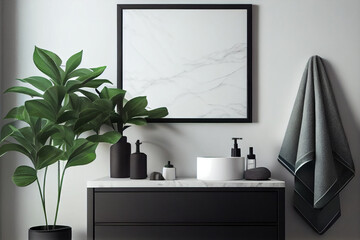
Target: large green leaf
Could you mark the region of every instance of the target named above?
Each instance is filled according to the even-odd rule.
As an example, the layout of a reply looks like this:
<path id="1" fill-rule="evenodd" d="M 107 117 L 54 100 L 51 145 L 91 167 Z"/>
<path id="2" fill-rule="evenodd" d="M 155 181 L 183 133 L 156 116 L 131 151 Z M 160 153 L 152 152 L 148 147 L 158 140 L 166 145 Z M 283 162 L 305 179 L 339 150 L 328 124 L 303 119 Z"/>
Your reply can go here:
<path id="1" fill-rule="evenodd" d="M 117 104 L 117 109 L 123 109 L 124 103 L 128 102 L 127 101 L 125 98 L 125 96 L 126 92 L 124 91 L 123 93 L 119 93 L 116 95 L 111 97 L 111 100 L 113 104 L 113 106 L 114 108 Z"/>
<path id="2" fill-rule="evenodd" d="M 90 81 L 85 84 L 82 85 L 82 87 L 93 88 L 97 88 L 103 84 L 106 83 L 112 84 L 112 82 L 106 79 L 94 79 Z"/>
<path id="3" fill-rule="evenodd" d="M 101 112 L 94 108 L 89 108 L 91 109 L 86 109 L 80 113 L 79 117 L 75 124 L 74 128 L 77 129 L 81 127 L 85 124 L 89 122 L 98 116 Z"/>
<path id="4" fill-rule="evenodd" d="M 13 86 L 15 87 L 11 87 L 6 90 L 5 93 L 8 92 L 12 92 L 19 93 L 31 96 L 32 97 L 36 96 L 38 97 L 42 97 L 42 94 L 39 93 L 32 89 L 26 87 L 18 86 Z"/>
<path id="5" fill-rule="evenodd" d="M 95 152 L 97 145 L 97 143 L 93 143 L 88 141 L 84 139 L 81 140 L 82 144 L 78 146 L 79 145 L 75 145 L 75 147 L 70 156 L 65 167 L 65 168 L 82 165 L 85 165 L 95 160 L 96 156 Z"/>
<path id="6" fill-rule="evenodd" d="M 90 108 L 88 107 L 92 104 L 91 100 L 90 100 L 86 97 L 81 97 L 81 96 L 78 98 L 79 100 L 77 107 L 76 105 L 75 108 L 78 112 L 80 112 L 84 109 Z"/>
<path id="7" fill-rule="evenodd" d="M 159 108 L 147 111 L 148 115 L 148 118 L 162 118 L 168 115 L 168 109 L 166 107 L 162 107 L 160 108 Z"/>
<path id="8" fill-rule="evenodd" d="M 9 119 L 13 118 L 14 119 L 23 120 L 22 115 L 24 108 L 24 106 L 19 106 L 21 107 L 15 107 L 10 110 L 4 118 L 5 119 Z M 22 119 L 19 119 L 20 118 Z"/>
<path id="9" fill-rule="evenodd" d="M 85 149 L 85 151 L 91 148 L 95 145 L 97 145 L 90 141 L 86 139 L 81 138 L 83 139 L 77 139 L 75 143 L 74 141 L 73 149 L 72 147 L 70 157 L 71 158 L 82 153 Z"/>
<path id="10" fill-rule="evenodd" d="M 58 55 L 48 50 L 42 49 L 54 62 L 56 65 L 56 66 L 60 67 L 62 63 L 62 61 Z"/>
<path id="11" fill-rule="evenodd" d="M 93 131 L 97 132 L 100 130 L 101 126 L 103 123 L 108 121 L 109 117 L 109 115 L 105 113 L 103 113 L 101 114 L 96 116 L 95 118 L 88 122 L 82 125 L 78 125 L 78 122 L 76 122 L 75 128 L 75 132 L 76 134 L 80 134 L 84 132 L 93 130 Z"/>
<path id="12" fill-rule="evenodd" d="M 29 185 L 35 181 L 37 180 L 37 174 L 35 169 L 31 167 L 27 166 L 18 166 L 15 171 L 12 179 L 15 184 L 20 187 L 24 187 Z"/>
<path id="13" fill-rule="evenodd" d="M 28 78 L 22 79 L 17 79 L 20 81 L 31 84 L 33 86 L 42 91 L 46 91 L 48 88 L 52 86 L 52 82 L 47 79 L 43 77 L 37 76 L 33 76 Z"/>
<path id="14" fill-rule="evenodd" d="M 110 88 L 104 87 L 100 93 L 100 98 L 105 99 L 111 100 L 113 109 L 117 106 L 118 113 L 121 114 L 122 112 L 123 106 L 125 99 L 124 99 L 126 92 L 125 90 L 114 88 Z"/>
<path id="15" fill-rule="evenodd" d="M 110 117 L 110 115 L 113 111 L 111 101 L 104 99 L 98 99 L 91 104 L 89 104 L 84 110 L 80 112 L 79 117 L 79 118 L 76 122 L 74 128 L 77 134 L 91 130 L 98 131 L 103 123 L 107 121 Z"/>
<path id="16" fill-rule="evenodd" d="M 91 74 L 93 72 L 89 69 L 84 68 L 81 68 L 77 69 L 73 71 L 67 76 L 68 78 L 69 79 L 77 77 L 79 77 Z"/>
<path id="17" fill-rule="evenodd" d="M 15 107 L 10 110 L 5 117 L 5 119 L 11 119 L 9 118 L 17 119 L 21 121 L 23 121 L 28 122 L 29 118 L 29 117 L 26 111 L 24 106 L 18 106 L 20 107 Z"/>
<path id="18" fill-rule="evenodd" d="M 53 146 L 45 145 L 38 151 L 36 165 L 35 163 L 35 168 L 38 170 L 48 166 L 56 162 L 62 157 L 63 151 Z"/>
<path id="19" fill-rule="evenodd" d="M 57 146 L 65 144 L 68 148 L 73 146 L 74 144 L 75 135 L 74 132 L 71 127 L 60 125 L 62 126 L 57 126 L 58 131 L 52 136 L 53 142 L 54 145 Z"/>
<path id="20" fill-rule="evenodd" d="M 32 116 L 34 116 L 47 119 L 53 122 L 56 122 L 56 113 L 50 104 L 46 101 L 42 99 L 38 99 L 34 100 L 30 100 L 25 102 L 25 107 L 28 113 Z"/>
<path id="21" fill-rule="evenodd" d="M 51 57 L 44 50 L 37 47 L 36 46 L 34 52 L 33 56 L 33 60 L 37 68 L 42 72 L 51 78 L 57 85 L 61 85 L 61 76 L 57 65 Z"/>
<path id="22" fill-rule="evenodd" d="M 65 71 L 67 75 L 73 71 L 74 70 L 80 65 L 82 58 L 83 51 L 81 51 L 73 55 L 67 60 L 66 65 Z"/>
<path id="23" fill-rule="evenodd" d="M 13 126 L 14 128 L 14 123 L 16 122 L 11 122 L 9 123 L 8 123 L 4 125 L 3 126 L 1 130 L 1 132 L 0 143 L 7 139 L 13 132 L 12 128 L 9 126 Z"/>
<path id="24" fill-rule="evenodd" d="M 100 93 L 100 97 L 104 99 L 108 99 L 112 100 L 114 104 L 118 103 L 122 105 L 123 99 L 126 93 L 126 91 L 121 89 L 115 88 L 110 88 L 104 87 Z"/>
<path id="25" fill-rule="evenodd" d="M 52 52 L 48 50 L 42 49 L 54 62 L 55 63 L 58 70 L 60 74 L 60 81 L 61 85 L 62 85 L 65 78 L 65 72 L 61 67 L 62 61 L 59 56 Z"/>
<path id="26" fill-rule="evenodd" d="M 37 136 L 39 142 L 43 145 L 45 144 L 49 137 L 50 137 L 56 133 L 59 132 L 59 129 L 56 127 L 57 125 L 50 123 L 48 123 L 41 129 Z"/>
<path id="27" fill-rule="evenodd" d="M 18 144 L 12 143 L 8 143 L 0 146 L 0 157 L 1 157 L 6 153 L 11 151 L 15 151 L 23 154 L 30 158 L 31 158 L 31 156 L 29 152 L 22 146 Z"/>
<path id="28" fill-rule="evenodd" d="M 113 109 L 111 101 L 106 99 L 98 99 L 94 101 L 93 104 L 95 108 L 101 111 L 111 112 Z"/>
<path id="29" fill-rule="evenodd" d="M 144 125 L 148 124 L 147 123 L 147 121 L 143 118 L 134 118 L 129 120 L 128 119 L 127 123 L 141 126 Z"/>
<path id="30" fill-rule="evenodd" d="M 64 70 L 60 67 L 58 67 L 59 73 L 60 73 L 61 81 L 60 79 L 61 84 L 59 85 L 64 86 L 66 81 L 65 80 L 66 75 Z"/>
<path id="31" fill-rule="evenodd" d="M 83 153 L 78 155 L 72 158 L 70 162 L 69 160 L 66 165 L 66 168 L 83 165 L 89 164 L 90 163 L 96 159 L 96 155 L 95 152 L 85 152 Z"/>
<path id="32" fill-rule="evenodd" d="M 130 119 L 135 116 L 144 116 L 144 112 L 146 107 L 148 103 L 146 97 L 144 96 L 139 96 L 141 97 L 136 97 L 128 101 L 125 105 L 123 109 L 127 114 L 127 118 Z"/>
<path id="33" fill-rule="evenodd" d="M 11 109 L 5 117 L 5 119 L 9 119 L 11 118 L 26 122 L 27 123 L 31 126 L 34 126 L 35 123 L 37 118 L 29 116 L 28 112 L 26 111 L 25 106 L 18 106 L 20 107 L 16 107 L 12 109 Z"/>
<path id="34" fill-rule="evenodd" d="M 19 131 L 24 137 L 26 139 L 27 139 L 28 142 L 32 142 L 35 137 L 34 134 L 33 129 L 30 127 L 22 127 L 24 128 L 20 128 Z"/>
<path id="35" fill-rule="evenodd" d="M 60 75 L 60 85 L 62 85 L 65 78 L 65 72 L 61 67 L 62 61 L 59 56 L 52 52 L 48 50 L 42 49 L 54 62 Z"/>
<path id="36" fill-rule="evenodd" d="M 87 139 L 81 138 L 77 138 L 79 139 L 72 140 L 72 142 L 71 147 L 67 149 L 68 156 L 72 155 L 74 151 L 80 147 L 81 146 L 89 142 Z"/>
<path id="37" fill-rule="evenodd" d="M 85 84 L 94 79 L 100 75 L 102 74 L 106 67 L 104 66 L 105 67 L 94 68 L 90 69 L 93 71 L 90 74 L 84 75 L 77 78 L 76 81 L 81 82 L 81 83 L 74 84 L 73 83 L 71 87 L 67 86 L 68 92 L 73 92 L 84 86 Z"/>
<path id="38" fill-rule="evenodd" d="M 36 117 L 36 121 L 33 122 L 35 123 L 30 125 L 32 130 L 33 137 L 37 135 L 38 135 L 41 130 L 44 125 L 45 127 L 46 121 L 45 119 L 37 118 Z"/>
<path id="39" fill-rule="evenodd" d="M 11 131 L 13 131 L 11 135 L 19 144 L 27 150 L 27 152 L 31 153 L 35 152 L 35 147 L 33 144 L 33 139 L 30 127 L 26 127 L 22 128 L 19 129 L 11 125 L 8 126 L 13 130 Z M 29 132 L 30 130 L 30 134 Z M 25 136 L 24 134 L 25 132 Z"/>
<path id="40" fill-rule="evenodd" d="M 94 135 L 87 137 L 87 141 L 88 140 L 92 142 L 104 142 L 108 143 L 113 144 L 117 143 L 120 139 L 121 138 L 121 134 L 119 132 L 115 131 L 111 131 L 111 132 L 104 133 L 103 135 Z"/>
<path id="41" fill-rule="evenodd" d="M 121 115 L 115 112 L 110 115 L 110 119 L 112 123 L 117 123 L 122 121 L 122 119 Z"/>
<path id="42" fill-rule="evenodd" d="M 106 68 L 106 66 L 101 66 L 103 67 L 92 68 L 90 69 L 94 72 L 88 77 L 79 77 L 78 80 L 83 82 L 84 83 L 85 83 L 91 80 L 96 78 L 102 74 Z"/>
<path id="43" fill-rule="evenodd" d="M 103 84 L 104 83 L 108 83 L 112 84 L 112 82 L 106 79 L 95 79 L 95 77 L 90 77 L 90 78 L 84 81 L 74 80 L 68 81 L 68 82 L 66 86 L 68 92 L 74 92 L 79 90 L 83 88 L 97 88 Z M 91 74 L 94 75 L 95 73 Z"/>
<path id="44" fill-rule="evenodd" d="M 54 86 L 52 87 L 51 87 L 47 90 L 45 92 L 43 96 L 45 101 L 46 101 L 49 103 L 56 114 L 60 109 L 62 105 L 62 102 L 66 93 L 65 87 L 61 86 Z"/>
<path id="45" fill-rule="evenodd" d="M 99 96 L 95 94 L 85 90 L 77 90 L 92 101 L 94 101 L 100 98 L 99 97 Z"/>
<path id="46" fill-rule="evenodd" d="M 113 111 L 111 102 L 109 100 L 103 99 L 98 99 L 93 102 L 88 104 L 80 113 L 78 121 L 78 124 L 82 124 L 89 121 L 97 116 L 101 114 L 109 114 Z"/>
<path id="47" fill-rule="evenodd" d="M 80 101 L 79 97 L 80 98 L 77 94 L 73 93 L 71 93 L 67 96 L 69 96 L 69 101 L 70 109 L 78 110 Z"/>
<path id="48" fill-rule="evenodd" d="M 70 110 L 71 111 L 66 111 L 61 114 L 57 119 L 57 123 L 62 123 L 66 122 L 70 120 L 78 119 L 78 113 L 74 111 Z"/>
<path id="49" fill-rule="evenodd" d="M 75 89 L 79 88 L 79 85 L 80 87 L 82 83 L 80 81 L 76 80 L 68 80 L 65 85 L 67 92 L 75 92 L 71 89 Z M 75 87 L 75 88 L 72 87 L 76 86 Z"/>

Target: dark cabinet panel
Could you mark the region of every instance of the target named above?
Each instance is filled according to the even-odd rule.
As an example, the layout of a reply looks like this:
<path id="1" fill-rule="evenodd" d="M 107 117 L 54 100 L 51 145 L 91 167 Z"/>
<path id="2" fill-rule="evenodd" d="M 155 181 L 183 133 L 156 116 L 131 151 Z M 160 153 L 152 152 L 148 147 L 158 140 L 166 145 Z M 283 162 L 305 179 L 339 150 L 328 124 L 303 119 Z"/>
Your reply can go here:
<path id="1" fill-rule="evenodd" d="M 105 240 L 179 240 L 278 240 L 277 229 L 275 226 L 95 226 L 95 233 L 96 239 Z"/>
<path id="2" fill-rule="evenodd" d="M 239 192 L 98 192 L 95 196 L 95 222 L 117 222 L 121 223 L 126 222 L 152 222 L 156 223 L 207 222 L 211 223 L 216 222 L 231 222 L 240 223 L 245 222 L 249 223 L 256 222 L 262 222 L 266 223 L 273 222 L 277 222 L 278 216 L 278 210 L 277 205 L 278 197 L 277 192 L 250 192 L 243 191 Z"/>
<path id="3" fill-rule="evenodd" d="M 88 188 L 88 240 L 153 240 L 233 240 L 285 240 L 284 188 L 212 188 Z"/>

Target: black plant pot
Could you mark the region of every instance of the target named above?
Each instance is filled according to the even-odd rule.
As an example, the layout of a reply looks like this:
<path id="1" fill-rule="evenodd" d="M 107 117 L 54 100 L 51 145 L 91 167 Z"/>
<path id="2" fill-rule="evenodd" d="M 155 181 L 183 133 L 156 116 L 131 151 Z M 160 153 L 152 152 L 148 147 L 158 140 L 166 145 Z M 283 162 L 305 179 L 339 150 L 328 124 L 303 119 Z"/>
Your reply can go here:
<path id="1" fill-rule="evenodd" d="M 72 231 L 71 227 L 67 226 L 57 225 L 54 227 L 50 225 L 48 230 L 47 231 L 46 226 L 39 226 L 31 227 L 29 230 L 28 239 L 31 240 L 71 240 L 72 238 Z"/>
<path id="2" fill-rule="evenodd" d="M 130 162 L 131 148 L 131 144 L 127 142 L 127 137 L 123 136 L 117 143 L 111 146 L 110 151 L 110 177 L 115 178 L 126 178 L 130 177 Z"/>

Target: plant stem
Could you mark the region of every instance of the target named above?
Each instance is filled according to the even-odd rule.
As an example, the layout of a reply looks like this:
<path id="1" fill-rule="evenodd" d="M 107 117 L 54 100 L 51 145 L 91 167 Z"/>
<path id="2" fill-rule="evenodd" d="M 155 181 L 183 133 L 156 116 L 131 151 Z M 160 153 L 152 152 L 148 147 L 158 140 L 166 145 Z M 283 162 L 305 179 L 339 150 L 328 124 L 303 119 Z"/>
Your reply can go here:
<path id="1" fill-rule="evenodd" d="M 45 170 L 43 182 L 43 197 L 45 203 L 45 191 L 46 179 L 48 168 L 47 166 L 45 169 Z"/>
<path id="2" fill-rule="evenodd" d="M 40 195 L 43 209 L 45 220 L 46 225 L 46 229 L 48 229 L 48 223 L 46 210 L 45 203 L 43 197 L 43 196 L 40 185 L 38 178 L 36 179 Z"/>
<path id="3" fill-rule="evenodd" d="M 66 169 L 67 168 L 65 168 L 62 173 L 61 181 L 59 186 L 58 187 L 58 195 L 57 204 L 55 216 L 53 227 L 55 228 L 58 214 L 59 207 L 60 201 L 61 193 L 63 182 L 64 176 Z"/>
<path id="4" fill-rule="evenodd" d="M 58 189 L 60 185 L 60 160 L 58 160 Z"/>
<path id="5" fill-rule="evenodd" d="M 43 181 L 43 189 L 42 187 L 43 191 L 43 195 L 42 193 L 43 197 L 43 204 L 46 212 L 46 180 L 48 167 L 45 168 L 45 169 Z"/>

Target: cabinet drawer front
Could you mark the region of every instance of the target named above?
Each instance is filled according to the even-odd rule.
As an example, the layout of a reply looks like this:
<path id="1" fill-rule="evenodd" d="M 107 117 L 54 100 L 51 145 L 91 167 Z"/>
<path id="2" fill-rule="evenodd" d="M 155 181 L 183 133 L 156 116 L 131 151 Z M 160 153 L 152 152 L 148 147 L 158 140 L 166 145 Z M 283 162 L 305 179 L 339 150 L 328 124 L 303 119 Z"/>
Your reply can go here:
<path id="1" fill-rule="evenodd" d="M 97 226 L 95 229 L 95 239 L 104 240 L 159 240 L 237 240 L 278 240 L 277 232 L 277 228 L 273 226 Z"/>
<path id="2" fill-rule="evenodd" d="M 95 195 L 95 222 L 107 222 L 134 223 L 138 222 L 149 223 L 153 222 L 158 223 L 177 223 L 188 222 L 199 223 L 206 222 L 211 223 L 232 222 L 236 223 L 271 222 L 277 222 L 278 211 L 277 192 L 275 191 L 258 192 L 254 191 L 242 192 L 168 192 L 152 192 L 97 192 Z"/>

